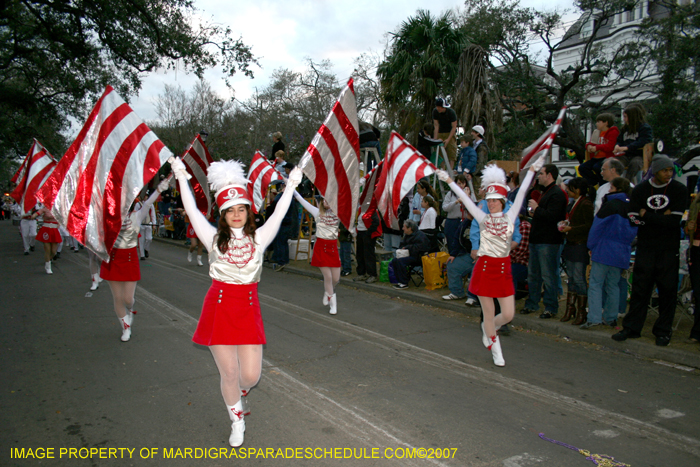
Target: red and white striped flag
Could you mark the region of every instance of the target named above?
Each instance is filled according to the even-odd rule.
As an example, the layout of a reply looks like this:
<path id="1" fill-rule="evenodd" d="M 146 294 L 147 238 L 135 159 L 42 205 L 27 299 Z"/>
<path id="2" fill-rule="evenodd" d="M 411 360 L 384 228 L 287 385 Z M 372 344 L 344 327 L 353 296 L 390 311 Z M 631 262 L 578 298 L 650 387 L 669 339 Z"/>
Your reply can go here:
<path id="1" fill-rule="evenodd" d="M 251 162 L 248 177 L 250 183 L 248 187 L 253 203 L 252 209 L 256 214 L 260 212 L 267 193 L 268 188 L 271 182 L 277 180 L 284 180 L 281 175 L 260 151 L 257 151 L 254 156 Z"/>
<path id="2" fill-rule="evenodd" d="M 207 180 L 208 169 L 213 160 L 199 134 L 198 134 L 190 145 L 190 146 L 183 156 L 182 160 L 186 167 L 188 173 L 191 175 L 190 182 L 194 194 L 197 207 L 206 217 L 211 213 L 212 205 L 208 181 Z"/>
<path id="3" fill-rule="evenodd" d="M 360 158 L 357 113 L 352 77 L 337 100 L 329 114 L 312 141 L 299 164 L 305 174 L 316 187 L 342 222 L 349 230 L 353 229 L 359 195 L 359 162 Z M 310 160 L 314 164 L 307 164 Z"/>
<path id="4" fill-rule="evenodd" d="M 376 200 L 374 196 L 376 186 L 381 175 L 384 160 L 381 160 L 372 170 L 363 177 L 365 181 L 363 189 L 360 195 L 359 203 L 361 212 L 366 212 L 374 200 L 376 205 Z"/>
<path id="5" fill-rule="evenodd" d="M 18 184 L 10 195 L 19 205 L 23 214 L 26 214 L 34 208 L 37 202 L 36 195 L 38 190 L 46 181 L 57 163 L 51 154 L 35 139 L 27 155 L 20 168 L 12 179 Z"/>
<path id="6" fill-rule="evenodd" d="M 173 154 L 143 122 L 114 90 L 109 86 L 95 105 L 81 131 L 37 195 L 47 206 L 52 206 L 52 211 L 57 220 L 68 230 L 69 234 L 88 247 L 104 261 L 109 261 L 109 255 L 132 203 L 143 186 L 153 178 L 161 167 Z"/>
<path id="7" fill-rule="evenodd" d="M 375 197 L 377 201 L 377 207 L 382 216 L 385 224 L 393 229 L 399 229 L 398 217 L 398 209 L 402 199 L 407 195 L 421 178 L 433 174 L 437 169 L 434 165 L 397 133 L 393 130 L 389 140 L 384 166 L 378 183 L 375 189 Z"/>
<path id="8" fill-rule="evenodd" d="M 520 170 L 528 169 L 531 164 L 531 161 L 536 161 L 543 152 L 546 153 L 551 147 L 560 127 L 566 111 L 567 107 L 563 106 L 554 124 L 547 129 L 535 142 L 523 150 L 520 165 Z"/>

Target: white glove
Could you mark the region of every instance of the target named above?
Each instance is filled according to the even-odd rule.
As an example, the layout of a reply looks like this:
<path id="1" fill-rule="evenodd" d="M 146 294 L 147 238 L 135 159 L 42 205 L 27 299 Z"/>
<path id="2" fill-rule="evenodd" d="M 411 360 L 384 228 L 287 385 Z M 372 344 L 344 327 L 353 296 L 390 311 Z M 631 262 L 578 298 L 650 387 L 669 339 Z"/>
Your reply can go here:
<path id="1" fill-rule="evenodd" d="M 187 177 L 187 172 L 185 164 L 182 161 L 179 157 L 175 157 L 170 163 L 173 173 L 177 176 L 182 175 L 186 177 Z"/>
<path id="2" fill-rule="evenodd" d="M 537 172 L 544 166 L 546 158 L 546 150 L 531 166 L 532 169 L 536 172 Z"/>
<path id="3" fill-rule="evenodd" d="M 296 167 L 290 172 L 287 184 L 289 188 L 291 186 L 292 189 L 294 189 L 298 186 L 302 179 L 303 175 L 302 169 L 298 167 Z"/>
<path id="4" fill-rule="evenodd" d="M 439 168 L 436 172 L 437 175 L 440 181 L 447 182 L 449 179 L 450 178 L 448 173 L 444 170 L 440 169 Z"/>
<path id="5" fill-rule="evenodd" d="M 159 183 L 157 189 L 160 194 L 168 189 L 170 180 L 167 178 L 166 178 Z"/>

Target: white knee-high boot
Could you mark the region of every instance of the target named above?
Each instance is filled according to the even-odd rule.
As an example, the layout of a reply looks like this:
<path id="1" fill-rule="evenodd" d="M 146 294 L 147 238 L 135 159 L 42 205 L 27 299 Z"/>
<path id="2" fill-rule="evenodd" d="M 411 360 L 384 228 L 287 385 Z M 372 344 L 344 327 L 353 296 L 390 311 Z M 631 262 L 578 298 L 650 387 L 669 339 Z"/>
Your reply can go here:
<path id="1" fill-rule="evenodd" d="M 249 404 L 247 400 L 247 394 L 248 396 L 250 390 L 241 389 L 241 395 L 240 400 L 242 408 L 241 410 L 242 410 L 244 416 L 249 416 L 251 412 Z"/>
<path id="2" fill-rule="evenodd" d="M 126 342 L 130 340 L 133 323 L 133 319 L 134 315 L 130 310 L 123 318 L 119 318 L 119 321 L 122 328 L 122 332 L 121 341 Z"/>
<path id="3" fill-rule="evenodd" d="M 489 348 L 490 340 L 486 334 L 486 333 L 483 321 L 482 323 L 481 321 L 482 337 L 482 342 L 484 346 L 484 347 Z"/>
<path id="4" fill-rule="evenodd" d="M 99 273 L 95 274 L 92 274 L 92 284 L 90 290 L 93 291 L 97 289 L 98 289 L 100 280 Z"/>
<path id="5" fill-rule="evenodd" d="M 505 366 L 505 362 L 503 356 L 499 338 L 497 335 L 490 338 L 492 343 L 490 347 L 489 347 L 492 353 L 493 360 L 495 365 L 501 367 Z"/>
<path id="6" fill-rule="evenodd" d="M 335 293 L 330 297 L 329 301 L 330 307 L 329 313 L 333 315 L 337 314 L 337 298 Z"/>
<path id="7" fill-rule="evenodd" d="M 45 270 L 47 274 L 52 274 L 51 262 L 49 261 L 50 262 L 45 262 Z"/>
<path id="8" fill-rule="evenodd" d="M 202 256 L 201 255 L 197 255 L 197 262 L 198 266 L 203 266 L 202 260 Z"/>
<path id="9" fill-rule="evenodd" d="M 242 445 L 244 441 L 245 425 L 242 403 L 240 400 L 234 406 L 227 406 L 229 416 L 232 422 L 232 429 L 229 441 L 230 446 L 234 447 L 238 447 Z"/>

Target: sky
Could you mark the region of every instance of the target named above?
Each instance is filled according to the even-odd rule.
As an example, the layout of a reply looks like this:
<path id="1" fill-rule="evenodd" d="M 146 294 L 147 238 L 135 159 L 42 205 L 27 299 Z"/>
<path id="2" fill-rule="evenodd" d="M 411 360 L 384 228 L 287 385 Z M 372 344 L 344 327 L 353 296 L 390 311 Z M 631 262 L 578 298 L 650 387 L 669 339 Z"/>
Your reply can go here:
<path id="1" fill-rule="evenodd" d="M 335 73 L 341 82 L 350 76 L 355 58 L 366 52 L 383 53 L 387 39 L 387 33 L 397 30 L 401 23 L 415 14 L 418 9 L 428 9 L 435 17 L 451 8 L 463 8 L 463 2 L 451 0 L 356 0 L 349 2 L 334 0 L 263 0 L 251 1 L 193 0 L 202 18 L 231 28 L 234 37 L 241 36 L 244 43 L 252 47 L 252 52 L 258 59 L 260 67 L 253 66 L 254 80 L 237 73 L 232 82 L 233 91 L 227 88 L 222 78 L 223 74 L 215 69 L 207 71 L 205 78 L 220 96 L 244 101 L 252 95 L 256 87 L 263 88 L 268 84 L 273 70 L 283 68 L 299 71 L 304 70 L 307 56 L 317 62 L 326 59 L 333 63 Z M 197 81 L 196 76 L 178 71 L 158 71 L 145 77 L 139 96 L 131 99 L 131 105 L 139 116 L 146 121 L 157 120 L 154 101 L 163 90 L 165 84 L 178 85 L 188 92 Z M 564 9 L 572 10 L 573 0 L 521 0 L 521 5 L 541 10 Z"/>

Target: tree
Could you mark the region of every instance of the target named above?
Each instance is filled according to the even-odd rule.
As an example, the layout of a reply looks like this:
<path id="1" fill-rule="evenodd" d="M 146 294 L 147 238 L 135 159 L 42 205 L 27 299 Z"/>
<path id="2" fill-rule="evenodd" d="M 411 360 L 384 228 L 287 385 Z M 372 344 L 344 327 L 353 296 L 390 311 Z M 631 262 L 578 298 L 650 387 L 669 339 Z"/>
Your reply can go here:
<path id="1" fill-rule="evenodd" d="M 428 10 L 419 10 L 415 17 L 411 17 L 402 23 L 397 32 L 391 34 L 391 39 L 384 61 L 377 67 L 377 75 L 380 80 L 383 100 L 389 109 L 390 118 L 401 133 L 405 134 L 411 132 L 415 137 L 425 121 L 430 121 L 434 100 L 438 95 L 446 96 L 452 94 L 457 71 L 457 63 L 466 43 L 466 36 L 464 30 L 456 27 L 456 20 L 452 12 L 447 12 L 434 19 Z"/>
<path id="2" fill-rule="evenodd" d="M 210 84 L 201 79 L 188 94 L 178 86 L 165 85 L 163 93 L 156 98 L 155 105 L 158 116 L 158 121 L 149 123 L 150 127 L 171 150 L 175 154 L 181 154 L 201 130 L 208 132 L 207 145 L 214 159 L 229 159 L 234 155 L 227 152 L 225 141 L 227 117 L 233 112 L 233 103 L 218 96 L 212 89 Z"/>
<path id="3" fill-rule="evenodd" d="M 520 7 L 518 0 L 468 0 L 462 24 L 471 41 L 487 51 L 494 84 L 500 91 L 500 101 L 510 121 L 506 127 L 523 135 L 523 129 L 531 128 L 533 137 L 554 121 L 560 108 L 566 104 L 570 110 L 555 143 L 565 148 L 573 149 L 581 160 L 585 152 L 585 128 L 597 113 L 618 106 L 622 100 L 632 100 L 649 92 L 650 73 L 646 67 L 637 66 L 645 60 L 637 43 L 623 42 L 604 48 L 598 40 L 602 28 L 610 24 L 614 16 L 636 4 L 636 0 L 576 0 L 575 5 L 582 14 L 578 21 L 567 29 L 559 12 L 538 12 L 533 9 Z M 570 67 L 564 70 L 554 69 L 554 54 L 564 46 L 576 43 L 580 52 Z M 531 142 L 531 138 L 512 145 L 513 137 L 499 134 L 499 139 L 512 141 L 505 149 L 515 154 Z M 533 40 L 543 47 L 539 52 L 531 47 Z M 561 37 L 562 29 L 567 32 Z"/>
<path id="4" fill-rule="evenodd" d="M 638 42 L 641 48 L 653 60 L 660 80 L 653 87 L 658 98 L 649 108 L 651 113 L 649 119 L 654 131 L 655 137 L 664 140 L 668 152 L 672 154 L 700 141 L 700 34 L 700 4 L 691 2 L 681 6 L 677 1 L 659 0 L 655 7 L 665 9 L 667 14 L 660 18 L 648 18 L 643 21 L 638 33 Z"/>
<path id="5" fill-rule="evenodd" d="M 126 99 L 139 89 L 143 75 L 158 68 L 169 68 L 178 63 L 201 78 L 205 69 L 219 65 L 229 77 L 239 71 L 252 77 L 251 65 L 256 63 L 250 48 L 239 39 L 233 39 L 230 29 L 195 19 L 195 9 L 191 0 L 94 0 L 88 1 L 6 0 L 0 10 L 0 159 L 26 151 L 33 136 L 46 141 L 48 132 L 59 133 L 67 127 L 69 116 L 80 120 L 109 83 Z"/>

